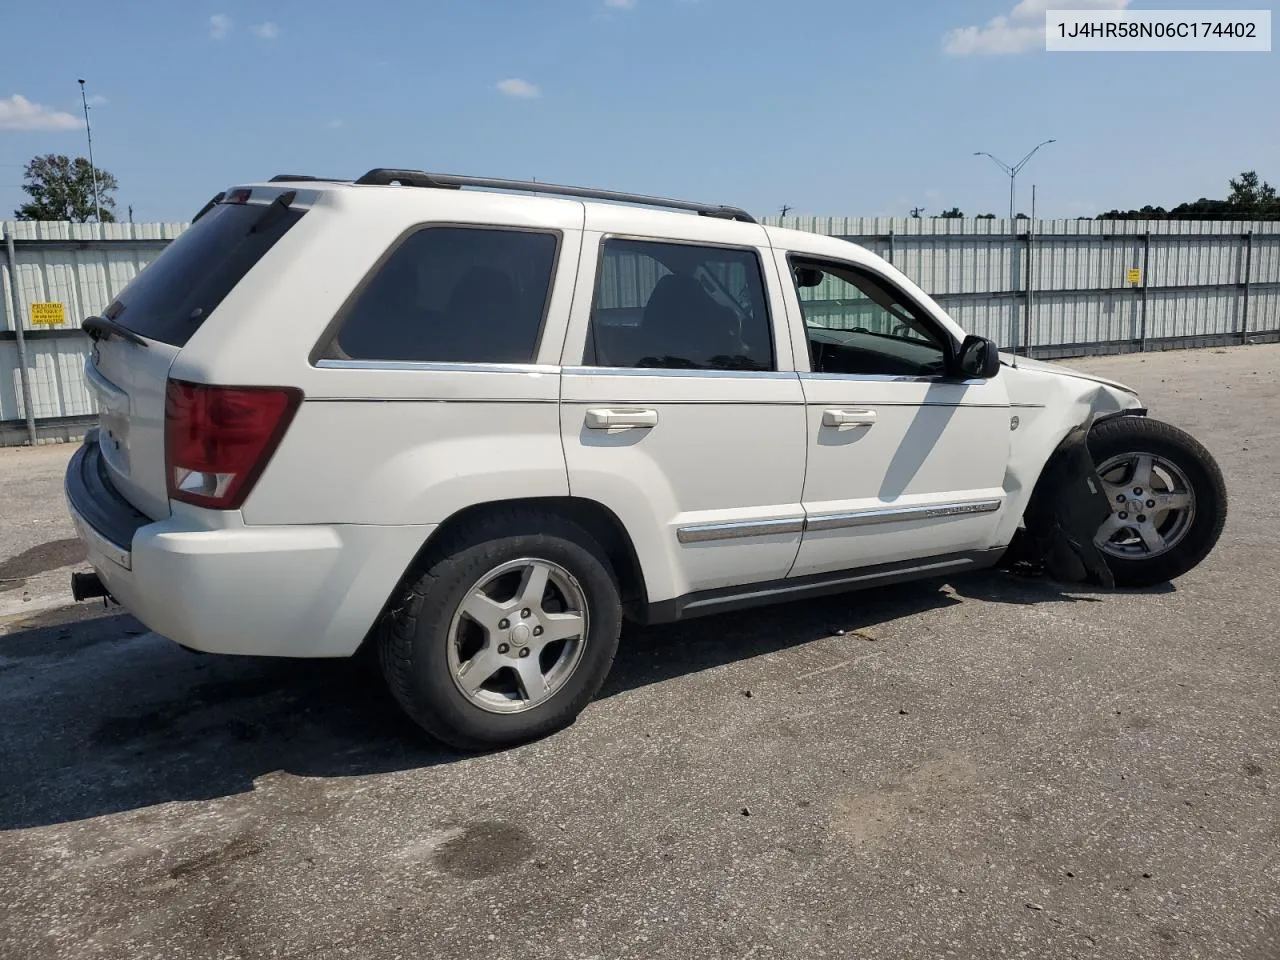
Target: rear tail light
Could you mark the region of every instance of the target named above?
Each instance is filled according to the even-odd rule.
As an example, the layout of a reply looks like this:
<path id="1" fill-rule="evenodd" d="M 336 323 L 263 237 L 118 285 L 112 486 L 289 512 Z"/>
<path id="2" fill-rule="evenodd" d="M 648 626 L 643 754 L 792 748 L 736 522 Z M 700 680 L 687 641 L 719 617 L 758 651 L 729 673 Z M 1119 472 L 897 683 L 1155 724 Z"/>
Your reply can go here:
<path id="1" fill-rule="evenodd" d="M 302 400 L 302 391 L 292 388 L 236 387 L 213 386 L 170 380 L 167 386 L 165 422 L 165 452 L 168 494 L 171 499 L 214 509 L 239 509 L 270 459 Z"/>

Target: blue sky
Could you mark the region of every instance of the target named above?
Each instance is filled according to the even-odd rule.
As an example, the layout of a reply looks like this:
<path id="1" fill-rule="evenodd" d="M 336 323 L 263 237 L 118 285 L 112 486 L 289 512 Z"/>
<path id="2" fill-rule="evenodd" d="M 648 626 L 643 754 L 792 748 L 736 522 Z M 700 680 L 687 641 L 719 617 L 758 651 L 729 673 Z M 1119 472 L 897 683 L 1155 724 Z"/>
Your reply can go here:
<path id="1" fill-rule="evenodd" d="M 1007 179 L 977 149 L 1014 162 L 1039 141 L 1054 137 L 1019 177 L 1019 207 L 1027 210 L 1034 181 L 1040 216 L 1078 216 L 1112 208 L 1224 196 L 1227 179 L 1247 167 L 1280 182 L 1280 64 L 1275 53 L 1045 53 L 1041 37 L 1045 7 L 1236 8 L 1270 3 L 1158 0 L 788 0 L 365 0 L 358 4 L 294 0 L 93 0 L 0 4 L 0 219 L 21 202 L 21 165 L 37 152 L 84 153 L 77 78 L 88 80 L 96 161 L 120 179 L 119 210 L 132 203 L 135 220 L 187 220 L 212 193 L 232 183 L 289 171 L 350 177 L 378 165 L 577 183 L 738 204 L 763 214 L 788 204 L 798 213 L 903 216 L 915 205 L 931 213 L 956 204 L 969 214 L 1007 210 Z"/>

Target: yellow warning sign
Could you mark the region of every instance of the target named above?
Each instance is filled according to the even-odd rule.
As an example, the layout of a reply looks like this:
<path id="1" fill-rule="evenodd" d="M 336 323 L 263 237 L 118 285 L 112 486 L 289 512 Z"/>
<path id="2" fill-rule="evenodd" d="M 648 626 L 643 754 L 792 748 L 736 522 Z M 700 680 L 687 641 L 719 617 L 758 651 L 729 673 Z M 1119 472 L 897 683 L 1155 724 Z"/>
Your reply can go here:
<path id="1" fill-rule="evenodd" d="M 1139 284 L 1141 281 L 1141 270 L 1136 268 L 1130 268 L 1127 273 L 1127 282 L 1130 284 Z"/>
<path id="2" fill-rule="evenodd" d="M 62 326 L 65 322 L 65 311 L 64 304 L 60 302 L 42 302 L 31 304 L 31 322 L 33 326 Z"/>

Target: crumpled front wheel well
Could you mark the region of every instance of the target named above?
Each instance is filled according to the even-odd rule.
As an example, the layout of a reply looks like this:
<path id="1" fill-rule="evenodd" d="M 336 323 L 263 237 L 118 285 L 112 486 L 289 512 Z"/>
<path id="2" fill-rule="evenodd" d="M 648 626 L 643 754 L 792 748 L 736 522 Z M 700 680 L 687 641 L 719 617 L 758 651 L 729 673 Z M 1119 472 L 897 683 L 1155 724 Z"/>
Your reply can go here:
<path id="1" fill-rule="evenodd" d="M 1122 417 L 1147 415 L 1146 408 L 1133 408 L 1093 417 L 1069 431 L 1047 460 L 1028 501 L 1023 518 L 1024 526 L 1006 554 L 1003 566 L 1042 570 L 1055 579 L 1067 582 L 1091 580 L 1107 587 L 1115 585 L 1112 574 L 1104 559 L 1093 543 L 1094 533 L 1110 514 L 1110 505 L 1102 488 L 1087 442 L 1091 430 L 1100 423 Z"/>

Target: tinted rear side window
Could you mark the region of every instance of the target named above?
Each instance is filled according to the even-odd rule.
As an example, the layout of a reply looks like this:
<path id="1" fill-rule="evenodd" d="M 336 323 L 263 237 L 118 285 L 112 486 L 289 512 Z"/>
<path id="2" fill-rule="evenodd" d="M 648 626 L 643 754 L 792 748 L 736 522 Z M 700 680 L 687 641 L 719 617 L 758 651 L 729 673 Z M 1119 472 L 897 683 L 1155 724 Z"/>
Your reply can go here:
<path id="1" fill-rule="evenodd" d="M 774 370 L 775 361 L 765 289 L 759 257 L 754 250 L 612 238 L 604 242 L 584 363 L 607 367 L 697 369 Z"/>
<path id="2" fill-rule="evenodd" d="M 140 336 L 183 347 L 209 315 L 279 239 L 302 217 L 303 211 L 276 205 L 218 203 L 166 248 L 157 259 L 147 266 L 107 309 L 105 314 Z"/>
<path id="3" fill-rule="evenodd" d="M 326 357 L 339 359 L 474 363 L 531 363 L 535 357 L 557 257 L 558 237 L 552 233 L 458 227 L 430 227 L 408 236 L 371 278 L 349 310 Z"/>

